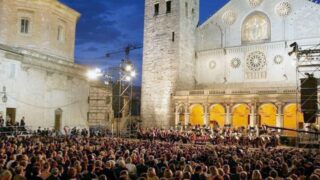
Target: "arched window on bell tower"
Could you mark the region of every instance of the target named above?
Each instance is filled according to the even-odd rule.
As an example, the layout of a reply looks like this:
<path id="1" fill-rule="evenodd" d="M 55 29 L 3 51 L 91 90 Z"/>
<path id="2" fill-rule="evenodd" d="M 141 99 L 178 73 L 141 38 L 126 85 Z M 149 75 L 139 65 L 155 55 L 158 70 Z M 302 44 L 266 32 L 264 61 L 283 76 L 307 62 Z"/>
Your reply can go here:
<path id="1" fill-rule="evenodd" d="M 261 43 L 265 42 L 269 42 L 271 39 L 271 28 L 270 21 L 268 17 L 265 13 L 257 11 L 256 11 L 247 16 L 244 21 L 242 25 L 242 35 L 241 33 L 242 40 L 242 44 Z"/>

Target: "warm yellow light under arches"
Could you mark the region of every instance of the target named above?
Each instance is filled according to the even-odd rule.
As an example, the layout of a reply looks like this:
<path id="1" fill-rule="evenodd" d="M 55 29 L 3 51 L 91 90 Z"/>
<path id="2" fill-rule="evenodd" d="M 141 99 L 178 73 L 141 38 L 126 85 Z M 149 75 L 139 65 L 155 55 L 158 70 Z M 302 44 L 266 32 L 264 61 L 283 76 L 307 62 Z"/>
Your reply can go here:
<path id="1" fill-rule="evenodd" d="M 204 122 L 203 117 L 204 111 L 202 105 L 198 104 L 191 106 L 190 115 L 190 124 L 193 126 L 198 125 L 202 125 L 200 126 L 204 125 Z"/>
<path id="2" fill-rule="evenodd" d="M 298 127 L 299 123 L 303 123 L 304 122 L 303 115 L 298 109 L 298 108 L 297 104 L 288 104 L 284 109 L 284 115 L 283 126 L 284 128 L 295 129 L 295 130 L 299 128 Z M 288 136 L 297 136 L 297 133 L 292 131 L 284 131 L 284 134 Z"/>
<path id="3" fill-rule="evenodd" d="M 243 127 L 247 128 L 249 124 L 249 117 L 250 111 L 249 107 L 245 104 L 239 104 L 235 106 L 232 113 L 232 127 L 234 128 L 238 128 Z"/>
<path id="4" fill-rule="evenodd" d="M 209 119 L 211 127 L 212 126 L 216 123 L 214 122 L 218 123 L 219 127 L 222 128 L 224 127 L 225 119 L 225 111 L 224 107 L 220 104 L 217 104 L 213 105 L 210 109 L 210 115 Z"/>
<path id="5" fill-rule="evenodd" d="M 260 125 L 262 126 L 264 125 L 276 127 L 276 118 L 277 108 L 272 104 L 263 104 L 259 109 L 260 121 Z"/>
<path id="6" fill-rule="evenodd" d="M 185 118 L 184 114 L 180 113 L 179 116 L 179 123 L 182 125 L 186 124 L 185 123 Z"/>

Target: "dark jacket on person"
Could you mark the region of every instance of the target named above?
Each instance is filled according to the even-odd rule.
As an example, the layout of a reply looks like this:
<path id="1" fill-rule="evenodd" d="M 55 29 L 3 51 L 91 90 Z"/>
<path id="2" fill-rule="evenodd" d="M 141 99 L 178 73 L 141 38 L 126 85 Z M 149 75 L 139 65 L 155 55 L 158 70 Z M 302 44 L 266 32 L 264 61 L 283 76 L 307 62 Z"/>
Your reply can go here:
<path id="1" fill-rule="evenodd" d="M 195 175 L 194 173 L 191 177 L 191 180 L 206 180 L 206 177 L 202 174 L 195 173 Z"/>
<path id="2" fill-rule="evenodd" d="M 142 173 L 147 173 L 148 168 L 149 167 L 143 164 L 138 164 L 136 167 L 137 171 L 137 175 L 139 178 Z"/>
<path id="3" fill-rule="evenodd" d="M 114 171 L 111 169 L 105 168 L 104 171 L 104 175 L 106 175 L 108 180 L 116 180 L 116 177 Z"/>

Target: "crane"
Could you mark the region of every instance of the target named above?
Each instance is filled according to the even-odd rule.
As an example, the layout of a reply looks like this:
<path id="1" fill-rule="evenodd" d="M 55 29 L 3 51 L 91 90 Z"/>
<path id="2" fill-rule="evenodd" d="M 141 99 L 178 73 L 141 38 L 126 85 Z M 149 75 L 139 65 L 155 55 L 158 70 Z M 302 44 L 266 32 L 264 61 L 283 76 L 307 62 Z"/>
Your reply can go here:
<path id="1" fill-rule="evenodd" d="M 126 47 L 111 51 L 107 52 L 106 55 L 107 58 L 114 54 L 125 53 L 125 59 L 128 59 L 129 57 L 130 51 L 131 51 L 143 48 L 142 44 L 136 45 L 130 44 L 129 43 Z"/>

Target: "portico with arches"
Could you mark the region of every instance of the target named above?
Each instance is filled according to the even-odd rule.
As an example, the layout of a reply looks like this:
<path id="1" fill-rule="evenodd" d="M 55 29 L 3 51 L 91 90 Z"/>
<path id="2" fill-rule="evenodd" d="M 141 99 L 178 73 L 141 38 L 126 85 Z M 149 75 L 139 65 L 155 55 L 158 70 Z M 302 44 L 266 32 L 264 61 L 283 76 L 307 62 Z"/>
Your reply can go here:
<path id="1" fill-rule="evenodd" d="M 195 93 L 194 92 L 180 91 L 180 95 L 175 95 L 176 115 L 177 122 L 176 120 L 175 126 L 181 125 L 186 126 L 195 126 L 195 125 L 225 128 L 225 127 L 238 129 L 239 128 L 247 128 L 259 126 L 267 126 L 294 129 L 304 129 L 303 115 L 300 111 L 300 107 L 296 104 L 295 99 L 296 98 L 293 90 L 283 89 L 281 94 L 267 95 L 262 96 L 258 94 L 245 94 L 229 95 L 228 101 L 225 96 L 220 93 L 220 95 L 210 95 L 205 98 L 203 96 L 195 95 L 190 95 Z M 284 131 L 285 134 L 289 136 L 293 136 L 297 134 L 288 131 Z M 188 110 L 186 111 L 181 111 L 181 107 Z M 210 92 L 210 90 L 207 90 L 203 93 Z M 279 99 L 287 99 L 282 101 Z"/>

